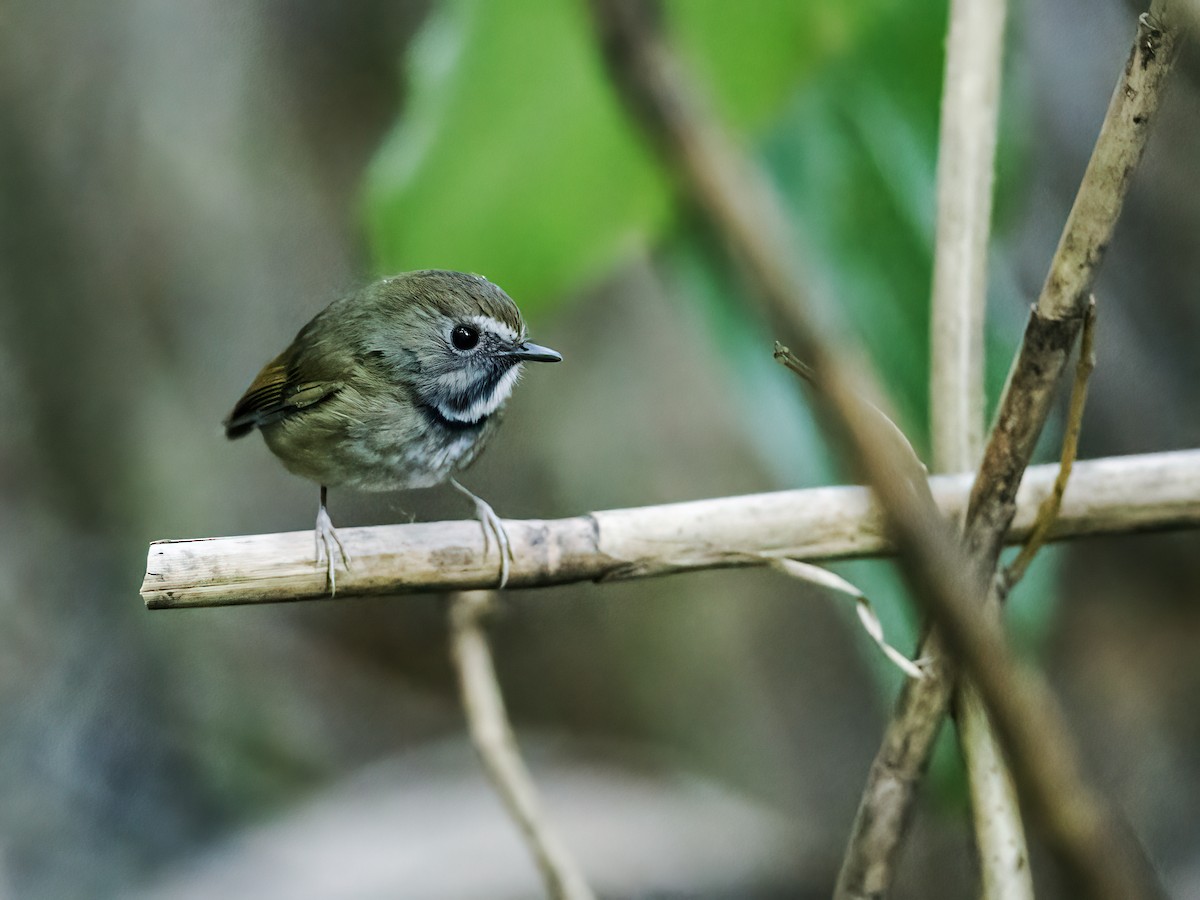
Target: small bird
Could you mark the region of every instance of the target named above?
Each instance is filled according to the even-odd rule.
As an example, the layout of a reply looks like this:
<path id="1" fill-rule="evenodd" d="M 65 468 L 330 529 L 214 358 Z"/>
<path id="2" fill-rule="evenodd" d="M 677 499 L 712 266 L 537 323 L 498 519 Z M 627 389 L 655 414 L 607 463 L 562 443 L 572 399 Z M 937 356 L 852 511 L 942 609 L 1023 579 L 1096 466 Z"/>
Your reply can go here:
<path id="1" fill-rule="evenodd" d="M 502 409 L 518 379 L 524 362 L 560 362 L 559 352 L 526 341 L 526 327 L 517 306 L 503 290 L 479 275 L 424 269 L 384 279 L 332 302 L 303 327 L 287 349 L 266 365 L 250 385 L 224 423 L 227 437 L 234 440 L 259 428 L 268 446 L 288 470 L 320 484 L 320 500 L 315 529 L 317 565 L 325 558 L 330 595 L 336 593 L 335 548 L 348 572 L 351 561 L 327 512 L 327 489 L 342 485 L 365 491 L 384 491 L 435 486 L 447 480 L 473 501 L 484 531 L 484 552 L 488 550 L 488 534 L 494 535 L 501 557 L 499 587 L 507 583 L 511 547 L 501 522 L 490 506 L 451 477 L 475 459 L 498 424 Z"/>

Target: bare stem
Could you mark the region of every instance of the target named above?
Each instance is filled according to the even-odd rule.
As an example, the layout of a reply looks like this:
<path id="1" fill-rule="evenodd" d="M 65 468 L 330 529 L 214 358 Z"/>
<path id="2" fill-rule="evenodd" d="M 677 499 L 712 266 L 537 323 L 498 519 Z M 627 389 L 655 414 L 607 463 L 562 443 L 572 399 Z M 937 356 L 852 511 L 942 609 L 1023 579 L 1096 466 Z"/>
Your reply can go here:
<path id="1" fill-rule="evenodd" d="M 934 471 L 964 472 L 978 466 L 984 442 L 984 330 L 987 294 L 987 258 L 990 232 L 1006 0 L 951 0 L 938 151 L 937 225 L 931 317 L 930 413 Z M 984 900 L 1033 900 L 1033 883 L 1016 791 L 983 703 L 968 679 L 962 679 L 957 690 L 956 715 L 959 741 L 965 761 Z M 838 888 L 844 898 L 886 892 L 894 875 L 898 831 L 867 839 L 872 823 L 882 822 L 877 809 L 866 806 L 857 818 L 844 859 Z M 869 850 L 877 855 L 867 863 L 858 857 Z M 874 880 L 869 886 L 858 873 L 871 872 Z"/>
<path id="2" fill-rule="evenodd" d="M 987 270 L 999 104 L 999 92 L 1006 0 L 953 0 L 950 7 L 938 156 L 937 220 L 931 317 L 931 368 L 930 391 L 931 431 L 935 472 L 964 471 L 976 467 L 984 444 L 984 324 L 986 304 Z"/>
<path id="3" fill-rule="evenodd" d="M 486 636 L 480 621 L 487 610 L 492 593 L 484 591 L 455 594 L 450 607 L 452 657 L 457 668 L 463 704 L 472 741 L 489 778 L 529 848 L 543 879 L 548 897 L 554 900 L 593 900 L 594 896 L 573 857 L 550 825 L 529 772 L 520 755 L 505 709 Z"/>
<path id="4" fill-rule="evenodd" d="M 1132 177 L 1144 151 L 1154 113 L 1158 110 L 1178 45 L 1177 29 L 1169 20 L 1169 0 L 1154 0 L 1149 13 L 1141 15 L 1130 57 L 1117 84 L 1104 121 L 1005 390 L 977 480 L 968 517 L 967 539 L 979 558 L 994 565 L 1006 523 L 1011 517 L 1011 500 L 1047 418 L 1071 352 L 1084 321 L 1096 273 L 1108 247 Z"/>

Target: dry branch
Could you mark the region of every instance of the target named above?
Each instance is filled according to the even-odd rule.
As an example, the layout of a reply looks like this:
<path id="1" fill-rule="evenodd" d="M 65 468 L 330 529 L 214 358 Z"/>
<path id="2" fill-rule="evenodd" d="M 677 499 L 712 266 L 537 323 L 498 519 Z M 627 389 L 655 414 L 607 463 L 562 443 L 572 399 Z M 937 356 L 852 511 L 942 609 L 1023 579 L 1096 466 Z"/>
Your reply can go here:
<path id="1" fill-rule="evenodd" d="M 603 511 L 559 520 L 506 520 L 515 555 L 509 586 L 516 588 L 542 587 L 573 582 L 628 579 L 715 568 L 759 565 L 778 556 L 818 562 L 893 553 L 883 530 L 882 515 L 864 487 L 828 487 Z M 322 568 L 314 562 L 311 530 L 278 534 L 160 541 L 150 545 L 142 596 L 149 608 L 163 609 L 329 599 Z M 1196 450 L 1077 462 L 1052 538 L 1056 539 L 1200 526 L 1200 452 Z M 473 589 L 495 584 L 494 558 L 484 558 L 482 533 L 476 520 L 338 529 L 355 563 L 340 582 L 335 603 L 356 596 Z M 1011 541 L 1022 541 L 1033 525 L 1039 504 L 1053 490 L 1057 465 L 1031 467 L 1021 488 Z M 936 476 L 929 481 L 939 509 L 949 518 L 961 514 L 968 496 L 971 475 Z"/>
<path id="2" fill-rule="evenodd" d="M 1168 0 L 1154 0 L 1150 13 L 1142 15 L 1132 51 L 1110 105 L 1010 376 L 970 504 L 968 541 L 983 559 L 994 562 L 1010 510 L 1010 502 L 1046 420 L 1073 347 L 1084 323 L 1095 278 L 1115 228 L 1131 179 L 1145 149 L 1151 121 L 1161 101 L 1178 44 L 1176 31 L 1166 27 Z"/>
<path id="3" fill-rule="evenodd" d="M 1083 896 L 1132 898 L 1156 895 L 1160 890 L 1141 850 L 1110 809 L 1081 776 L 1073 743 L 1043 678 L 1015 664 L 996 619 L 982 614 L 979 601 L 988 594 L 999 551 L 1016 511 L 1012 502 L 1046 418 L 1052 392 L 1080 325 L 1070 292 L 1080 288 L 1085 297 L 1143 145 L 1147 124 L 1172 57 L 1175 36 L 1144 20 L 1123 87 L 1131 90 L 1119 116 L 1138 106 L 1144 113 L 1125 119 L 1100 139 L 1114 151 L 1098 155 L 1104 179 L 1090 188 L 1102 192 L 1083 203 L 1097 221 L 1072 216 L 1067 229 L 1079 239 L 1059 247 L 1077 271 L 1054 268 L 1015 365 L 969 506 L 966 554 L 922 490 L 915 490 L 907 461 L 890 451 L 888 436 L 863 407 L 881 396 L 877 382 L 852 366 L 819 328 L 804 303 L 805 283 L 796 266 L 794 241 L 778 200 L 761 175 L 732 145 L 662 41 L 648 5 L 631 0 L 591 0 L 600 43 L 614 83 L 664 161 L 741 270 L 771 328 L 821 375 L 823 404 L 847 449 L 877 494 L 911 582 L 940 627 L 947 645 L 976 680 L 1009 753 L 1024 798 L 1038 815 L 1070 881 Z M 951 681 L 932 676 L 919 682 L 943 693 L 924 706 L 940 721 Z"/>
<path id="4" fill-rule="evenodd" d="M 1119 214 L 1130 179 L 1144 149 L 1152 116 L 1159 105 L 1175 50 L 1176 36 L 1159 28 L 1166 4 L 1156 0 L 1149 16 L 1142 18 L 1127 65 L 1114 91 L 1110 106 L 1006 389 L 971 502 L 970 541 L 985 573 L 992 572 L 1004 531 L 1012 515 L 1011 500 L 1049 412 L 1072 347 L 1085 319 L 1090 290 Z M 893 858 L 899 843 L 899 833 L 915 798 L 915 788 L 949 698 L 951 686 L 947 680 L 932 678 L 906 686 L 871 770 L 850 843 L 871 843 L 873 859 L 881 848 Z M 872 895 L 878 871 L 859 864 L 853 873 L 842 872 L 847 897 Z M 937 648 L 929 642 L 917 652 L 924 656 Z"/>
<path id="5" fill-rule="evenodd" d="M 491 592 L 463 592 L 454 597 L 450 609 L 452 659 L 457 669 L 464 708 L 472 741 L 488 776 L 530 850 L 551 900 L 594 900 L 594 895 L 586 883 L 578 865 L 549 823 L 529 772 L 520 755 L 504 705 L 489 646 L 480 620 L 486 614 Z"/>

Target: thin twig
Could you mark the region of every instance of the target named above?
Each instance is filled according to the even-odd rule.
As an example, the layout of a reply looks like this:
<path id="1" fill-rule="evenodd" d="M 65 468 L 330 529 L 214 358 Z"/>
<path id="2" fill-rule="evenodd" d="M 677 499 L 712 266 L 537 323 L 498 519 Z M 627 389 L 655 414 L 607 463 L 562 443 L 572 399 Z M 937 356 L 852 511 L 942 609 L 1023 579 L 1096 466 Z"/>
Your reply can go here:
<path id="1" fill-rule="evenodd" d="M 1035 316 L 1013 374 L 975 489 L 966 532 L 971 553 L 968 557 L 921 492 L 912 490 L 905 460 L 887 452 L 889 441 L 875 417 L 864 415 L 860 397 L 881 397 L 877 382 L 847 364 L 806 311 L 805 282 L 795 265 L 795 249 L 786 217 L 762 175 L 737 153 L 657 35 L 657 24 L 643 4 L 627 0 L 591 0 L 601 45 L 613 81 L 669 168 L 741 270 L 770 326 L 821 374 L 823 404 L 851 456 L 865 472 L 884 509 L 907 574 L 938 623 L 946 643 L 977 682 L 1011 758 L 1024 797 L 1038 814 L 1071 882 L 1082 896 L 1127 899 L 1154 896 L 1161 892 L 1140 848 L 1081 776 L 1074 745 L 1045 681 L 1014 663 L 995 619 L 981 614 L 979 599 L 987 593 L 1001 546 L 1015 510 L 1011 503 L 1033 448 L 1044 422 L 1043 398 L 1053 386 L 1081 322 Z M 1167 69 L 1175 36 L 1146 24 L 1137 45 L 1128 76 L 1152 91 Z M 1081 235 L 1108 234 L 1141 148 L 1140 143 L 1124 171 L 1107 173 L 1105 224 L 1076 222 Z M 1095 260 L 1077 260 L 1092 275 L 1103 250 L 1082 244 Z M 908 685 L 929 685 L 942 679 L 926 678 Z M 1065 276 L 1056 281 L 1052 293 L 1069 283 Z M 1130 123 L 1144 131 L 1145 119 Z"/>
<path id="2" fill-rule="evenodd" d="M 934 471 L 966 472 L 978 466 L 984 442 L 984 329 L 987 293 L 987 273 L 1006 0 L 951 0 L 948 28 L 938 156 L 937 223 L 931 315 L 930 418 Z M 980 872 L 982 900 L 1033 900 L 1033 884 L 1021 814 L 1014 785 L 983 704 L 969 678 L 960 680 L 955 707 L 959 741 L 965 762 Z M 870 834 L 884 820 L 868 805 L 856 817 L 839 877 L 837 898 L 884 895 L 892 882 L 901 832 Z M 872 860 L 862 860 L 865 851 L 877 854 Z M 874 880 L 868 885 L 862 876 L 870 871 Z"/>
<path id="3" fill-rule="evenodd" d="M 514 553 L 510 587 L 531 589 L 575 582 L 623 580 L 718 568 L 763 565 L 768 558 L 790 558 L 816 562 L 892 554 L 895 549 L 884 533 L 882 516 L 864 487 L 830 487 L 730 497 L 628 509 L 607 510 L 562 520 L 505 520 Z M 151 610 L 296 601 L 330 602 L 322 568 L 314 561 L 311 532 L 158 541 L 150 545 L 141 596 Z M 1078 462 L 1051 539 L 1200 527 L 1200 449 Z M 354 597 L 465 590 L 495 584 L 495 564 L 484 552 L 478 523 L 472 520 L 338 529 L 354 559 L 354 567 L 340 580 L 336 604 Z M 1048 465 L 1030 468 L 1022 485 L 1009 542 L 1018 543 L 1030 533 L 1039 503 L 1051 492 L 1059 467 Z M 929 483 L 941 514 L 949 518 L 962 516 L 971 486 L 970 474 L 934 476 Z"/>
<path id="4" fill-rule="evenodd" d="M 480 621 L 487 611 L 492 594 L 484 590 L 454 595 L 450 609 L 452 658 L 457 668 L 463 705 L 472 741 L 489 778 L 529 848 L 543 879 L 547 894 L 553 900 L 593 900 L 594 896 L 575 860 L 548 822 L 535 786 L 521 757 L 506 713 L 487 640 Z"/>
<path id="5" fill-rule="evenodd" d="M 930 412 L 934 470 L 940 472 L 966 471 L 977 467 L 984 441 L 984 327 L 987 287 L 987 257 L 990 232 L 1006 0 L 953 0 L 950 6 L 938 152 L 937 217 L 931 312 Z"/>
<path id="6" fill-rule="evenodd" d="M 881 432 L 889 437 L 895 452 L 906 459 L 907 463 L 906 469 L 913 479 L 915 489 L 925 492 L 928 472 L 908 437 L 892 418 L 879 407 L 862 397 L 855 397 L 854 400 L 867 415 L 876 419 L 881 428 Z M 816 372 L 780 342 L 776 341 L 774 347 L 773 358 L 817 390 L 821 389 L 822 385 Z M 971 467 L 965 466 L 960 469 L 949 469 L 945 471 L 966 471 Z"/>
<path id="7" fill-rule="evenodd" d="M 980 866 L 980 896 L 986 900 L 1017 900 L 1034 897 L 1030 858 L 1014 780 L 995 733 L 985 703 L 971 679 L 959 680 L 955 700 L 955 717 L 966 768 L 973 826 Z"/>
<path id="8" fill-rule="evenodd" d="M 1033 531 L 1014 560 L 1000 576 L 999 592 L 1004 596 L 1021 580 L 1035 556 L 1045 543 L 1048 534 L 1058 516 L 1062 501 L 1076 458 L 1090 379 L 1095 366 L 1094 337 L 1096 317 L 1096 305 L 1093 297 L 1089 305 L 1080 342 L 1080 348 L 1061 453 L 1059 471 L 1053 490 L 1039 508 L 1037 520 Z"/>
<path id="9" fill-rule="evenodd" d="M 889 661 L 907 676 L 917 679 L 926 677 L 922 667 L 924 661 L 911 661 L 885 639 L 882 624 L 867 596 L 853 584 L 829 570 L 814 564 L 786 558 L 771 559 L 771 565 L 779 571 L 813 586 L 834 592 L 850 598 L 855 602 L 857 615 L 864 630 Z"/>
<path id="10" fill-rule="evenodd" d="M 820 385 L 815 372 L 786 347 L 778 341 L 774 345 L 773 358 L 783 365 L 814 388 L 819 389 Z"/>

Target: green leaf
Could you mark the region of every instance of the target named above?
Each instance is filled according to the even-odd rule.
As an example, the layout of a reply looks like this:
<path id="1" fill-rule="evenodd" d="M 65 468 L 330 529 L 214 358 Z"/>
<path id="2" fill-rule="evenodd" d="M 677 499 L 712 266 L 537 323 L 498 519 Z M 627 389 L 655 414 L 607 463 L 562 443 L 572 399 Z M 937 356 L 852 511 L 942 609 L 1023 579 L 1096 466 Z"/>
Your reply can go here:
<path id="1" fill-rule="evenodd" d="M 528 311 L 568 285 L 603 272 L 625 252 L 640 245 L 668 219 L 668 196 L 661 178 L 626 125 L 607 86 L 593 49 L 582 4 L 456 0 L 440 5 L 418 38 L 410 59 L 411 97 L 404 116 L 385 142 L 368 172 L 366 198 L 368 233 L 377 266 L 386 271 L 423 267 L 445 267 L 479 272 L 504 286 Z"/>
<path id="2" fill-rule="evenodd" d="M 408 106 L 371 164 L 365 183 L 364 213 L 375 266 L 383 273 L 421 267 L 445 267 L 480 272 L 505 287 L 529 314 L 559 294 L 587 282 L 662 234 L 671 220 L 671 195 L 666 180 L 627 121 L 602 69 L 584 3 L 554 0 L 448 0 L 435 9 L 410 52 Z M 748 7 L 719 0 L 674 0 L 666 9 L 672 33 L 731 121 L 742 126 L 761 125 L 821 58 L 845 44 L 883 0 L 864 0 L 836 6 L 765 0 Z"/>

